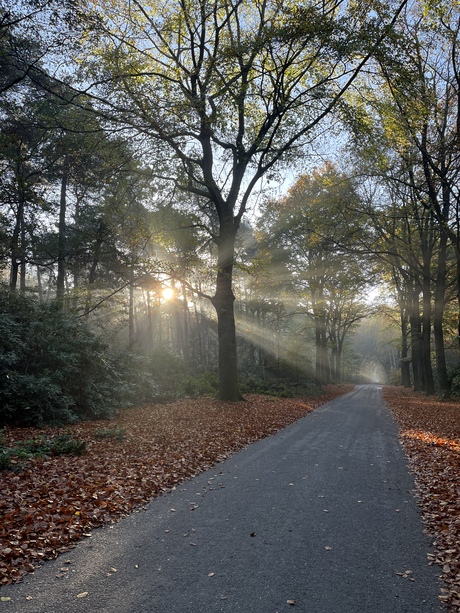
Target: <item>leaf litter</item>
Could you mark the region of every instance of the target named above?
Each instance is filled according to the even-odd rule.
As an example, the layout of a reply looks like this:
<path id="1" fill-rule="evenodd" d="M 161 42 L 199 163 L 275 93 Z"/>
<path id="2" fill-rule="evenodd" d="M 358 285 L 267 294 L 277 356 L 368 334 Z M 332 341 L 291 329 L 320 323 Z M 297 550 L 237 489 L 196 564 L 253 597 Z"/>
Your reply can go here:
<path id="1" fill-rule="evenodd" d="M 14 447 L 18 442 L 43 436 L 65 434 L 86 442 L 87 453 L 82 456 L 36 457 L 14 471 L 2 471 L 2 496 L 0 500 L 0 586 L 17 582 L 47 559 L 54 559 L 74 546 L 83 537 L 90 537 L 93 529 L 114 522 L 146 504 L 155 497 L 174 488 L 180 483 L 211 467 L 249 444 L 274 433 L 332 399 L 349 391 L 353 386 L 324 386 L 323 395 L 311 398 L 277 398 L 259 395 L 249 395 L 244 403 L 229 403 L 207 398 L 182 400 L 161 404 L 152 404 L 124 411 L 110 423 L 115 430 L 126 432 L 123 439 L 101 438 L 97 435 L 108 423 L 103 421 L 86 422 L 59 428 L 4 428 L 3 435 L 7 446 Z"/>
<path id="2" fill-rule="evenodd" d="M 440 598 L 450 613 L 460 613 L 460 402 L 455 400 L 441 400 L 400 387 L 384 387 L 383 396 L 399 428 L 400 439 L 408 459 L 409 466 L 414 476 L 418 501 L 426 531 L 433 540 L 436 551 L 427 555 L 430 563 L 439 565 L 444 586 Z"/>
<path id="3" fill-rule="evenodd" d="M 246 403 L 226 403 L 206 398 L 151 405 L 125 411 L 112 423 L 127 431 L 124 441 L 98 438 L 97 433 L 107 422 L 96 421 L 59 428 L 8 428 L 3 431 L 8 446 L 43 435 L 69 434 L 87 442 L 87 455 L 78 457 L 72 456 L 36 458 L 29 461 L 22 471 L 2 471 L 2 497 L 0 501 L 0 586 L 19 581 L 47 559 L 53 559 L 73 547 L 84 536 L 90 537 L 92 529 L 116 521 L 187 479 L 223 460 L 250 443 L 272 434 L 328 401 L 348 391 L 347 386 L 327 386 L 322 396 L 304 399 L 283 399 L 253 395 L 249 396 Z M 385 387 L 384 397 L 400 429 L 400 437 L 415 479 L 417 497 L 428 534 L 433 538 L 436 552 L 428 555 L 431 564 L 439 564 L 445 586 L 440 597 L 450 613 L 460 613 L 460 402 L 441 401 L 407 389 Z"/>

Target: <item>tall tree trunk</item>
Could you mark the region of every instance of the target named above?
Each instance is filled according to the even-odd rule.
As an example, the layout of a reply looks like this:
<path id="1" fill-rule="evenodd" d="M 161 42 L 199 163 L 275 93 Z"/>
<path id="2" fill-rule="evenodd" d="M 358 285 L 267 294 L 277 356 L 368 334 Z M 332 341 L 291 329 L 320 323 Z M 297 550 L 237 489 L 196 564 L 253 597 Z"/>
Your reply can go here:
<path id="1" fill-rule="evenodd" d="M 129 294 L 128 317 L 128 344 L 131 349 L 134 343 L 134 265 L 131 265 L 130 274 Z"/>
<path id="2" fill-rule="evenodd" d="M 448 393 L 450 387 L 447 372 L 443 326 L 444 309 L 445 305 L 446 275 L 447 249 L 447 236 L 441 227 L 441 233 L 436 276 L 433 317 L 433 326 L 436 357 L 436 368 L 439 390 L 442 393 Z"/>
<path id="3" fill-rule="evenodd" d="M 24 218 L 22 218 L 21 229 L 21 237 L 20 260 L 20 290 L 21 294 L 25 294 L 26 288 L 26 234 L 25 227 Z"/>
<path id="4" fill-rule="evenodd" d="M 338 382 L 338 348 L 337 327 L 337 323 L 336 319 L 332 316 L 330 324 L 330 334 L 329 338 L 330 346 L 330 377 L 332 382 Z"/>
<path id="5" fill-rule="evenodd" d="M 16 214 L 15 224 L 12 235 L 11 242 L 11 258 L 10 281 L 10 289 L 15 292 L 17 288 L 18 277 L 21 258 L 21 249 L 20 240 L 22 229 L 24 225 L 24 213 L 25 203 L 22 191 L 19 195 L 19 199 L 18 208 Z"/>
<path id="6" fill-rule="evenodd" d="M 60 200 L 58 236 L 58 267 L 56 287 L 56 296 L 59 303 L 63 304 L 65 292 L 66 259 L 66 222 L 67 194 L 68 172 L 68 162 L 66 158 L 63 167 L 63 172 L 61 181 Z"/>
<path id="7" fill-rule="evenodd" d="M 336 371 L 336 382 L 341 384 L 343 376 L 343 363 L 344 343 L 344 339 L 339 337 L 338 346 L 337 356 Z"/>
<path id="8" fill-rule="evenodd" d="M 104 232 L 105 226 L 102 218 L 100 218 L 96 234 L 96 238 L 95 242 L 93 258 L 90 269 L 88 277 L 88 290 L 86 298 L 85 310 L 85 314 L 88 319 L 89 314 L 90 304 L 91 299 L 92 287 L 94 285 L 96 278 L 97 269 L 101 256 L 102 245 L 104 241 Z"/>
<path id="9" fill-rule="evenodd" d="M 216 291 L 211 300 L 217 314 L 218 326 L 218 337 L 219 385 L 219 396 L 220 400 L 235 401 L 244 400 L 239 389 L 237 362 L 237 351 L 236 332 L 234 312 L 234 302 L 235 298 L 232 287 L 232 279 L 234 260 L 234 245 L 237 228 L 233 225 L 233 218 L 230 223 L 222 224 L 220 236 L 217 242 L 218 253 Z"/>
<path id="10" fill-rule="evenodd" d="M 418 284 L 414 283 L 408 290 L 409 298 L 409 313 L 411 348 L 411 360 L 413 379 L 413 383 L 414 391 L 424 391 L 424 386 L 423 367 L 422 358 L 421 329 Z"/>
<path id="11" fill-rule="evenodd" d="M 429 267 L 425 271 L 423 282 L 423 303 L 422 326 L 422 356 L 424 375 L 425 386 L 424 390 L 426 394 L 431 395 L 435 394 L 435 389 L 433 375 L 431 360 L 431 280 L 429 274 Z"/>
<path id="12" fill-rule="evenodd" d="M 404 311 L 404 307 L 400 306 L 401 335 L 401 358 L 400 362 L 401 376 L 401 382 L 404 387 L 411 387 L 410 366 L 410 362 L 408 358 L 408 322 L 406 314 Z"/>
<path id="13" fill-rule="evenodd" d="M 321 383 L 326 383 L 330 382 L 330 370 L 327 352 L 327 339 L 326 322 L 324 314 L 320 313 L 315 316 L 315 332 L 316 354 L 316 378 Z"/>
<path id="14" fill-rule="evenodd" d="M 185 285 L 182 285 L 183 311 L 183 352 L 185 360 L 188 361 L 190 358 L 190 335 L 189 316 L 189 312 Z"/>

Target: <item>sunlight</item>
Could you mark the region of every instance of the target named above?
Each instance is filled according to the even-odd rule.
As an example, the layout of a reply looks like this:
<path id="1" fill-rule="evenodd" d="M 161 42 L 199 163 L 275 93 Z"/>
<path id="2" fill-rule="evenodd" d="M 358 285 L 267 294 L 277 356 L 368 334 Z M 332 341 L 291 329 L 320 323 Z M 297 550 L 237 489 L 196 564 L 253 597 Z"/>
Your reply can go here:
<path id="1" fill-rule="evenodd" d="M 277 333 L 267 334 L 267 329 L 262 325 L 258 324 L 251 319 L 239 313 L 237 322 L 237 330 L 238 334 L 257 347 L 265 351 L 275 357 L 281 359 L 285 362 L 302 369 L 300 365 L 284 350 L 285 344 L 285 340 L 282 333 Z M 305 364 L 303 366 L 309 369 L 309 365 Z"/>
<path id="2" fill-rule="evenodd" d="M 161 294 L 164 300 L 168 301 L 172 299 L 173 298 L 175 293 L 173 288 L 167 286 L 162 289 Z"/>
<path id="3" fill-rule="evenodd" d="M 446 447 L 451 449 L 455 451 L 460 451 L 460 440 L 454 438 L 450 439 L 442 436 L 439 436 L 434 433 L 422 430 L 421 431 L 415 430 L 407 430 L 402 433 L 402 436 L 407 439 L 416 440 L 427 444 L 434 447 Z"/>

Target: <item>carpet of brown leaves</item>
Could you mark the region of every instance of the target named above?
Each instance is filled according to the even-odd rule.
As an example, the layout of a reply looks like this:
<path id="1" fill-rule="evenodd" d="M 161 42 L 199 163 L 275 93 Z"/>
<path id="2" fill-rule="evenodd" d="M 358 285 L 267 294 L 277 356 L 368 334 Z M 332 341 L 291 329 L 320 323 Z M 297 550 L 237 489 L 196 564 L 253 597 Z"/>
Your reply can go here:
<path id="1" fill-rule="evenodd" d="M 431 563 L 440 564 L 445 585 L 441 598 L 450 612 L 460 613 L 460 403 L 456 401 L 440 401 L 403 388 L 384 388 L 384 399 L 391 410 L 400 430 L 400 437 L 416 481 L 417 493 L 427 533 L 433 538 L 438 553 L 431 555 Z"/>
<path id="2" fill-rule="evenodd" d="M 65 433 L 87 442 L 87 453 L 82 456 L 66 456 L 35 458 L 17 471 L 1 471 L 0 524 L 0 585 L 16 582 L 44 560 L 55 558 L 97 527 L 116 520 L 186 479 L 210 467 L 248 444 L 271 434 L 308 413 L 318 406 L 352 389 L 345 386 L 327 386 L 320 397 L 300 399 L 283 399 L 264 396 L 248 396 L 245 403 L 226 403 L 207 398 L 150 405 L 125 411 L 113 422 L 88 422 L 63 428 L 28 429 L 10 428 L 3 432 L 7 443 L 11 448 L 19 441 Z M 113 438 L 100 440 L 96 435 L 101 429 L 120 428 L 126 432 L 125 438 L 119 441 Z"/>

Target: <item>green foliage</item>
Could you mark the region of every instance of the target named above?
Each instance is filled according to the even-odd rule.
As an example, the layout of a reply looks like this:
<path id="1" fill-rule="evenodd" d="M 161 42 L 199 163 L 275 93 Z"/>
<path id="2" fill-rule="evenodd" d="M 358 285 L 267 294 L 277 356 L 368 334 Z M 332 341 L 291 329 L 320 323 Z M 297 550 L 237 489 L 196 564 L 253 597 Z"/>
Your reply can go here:
<path id="1" fill-rule="evenodd" d="M 266 378 L 254 373 L 249 373 L 242 376 L 241 385 L 241 390 L 243 394 L 251 393 L 268 395 L 283 398 L 288 398 L 308 396 L 314 396 L 321 393 L 321 387 L 312 379 L 304 378 L 300 381 L 296 381 L 289 377 L 289 371 L 287 368 L 285 372 L 281 371 L 276 375 L 268 372 Z"/>
<path id="2" fill-rule="evenodd" d="M 94 434 L 95 438 L 102 440 L 107 439 L 114 439 L 120 442 L 126 439 L 126 429 L 116 426 L 113 427 L 103 428 L 96 430 Z"/>
<path id="3" fill-rule="evenodd" d="M 180 394 L 188 397 L 211 396 L 216 396 L 219 388 L 219 381 L 217 372 L 212 371 L 194 375 L 185 376 L 179 387 Z"/>
<path id="4" fill-rule="evenodd" d="M 0 448 L 0 470 L 5 470 L 11 467 L 11 454 L 9 449 L 5 448 Z"/>
<path id="5" fill-rule="evenodd" d="M 64 311 L 55 304 L 42 304 L 3 290 L 0 294 L 0 336 L 2 340 L 0 355 L 0 403 L 3 408 L 0 414 L 0 425 L 11 424 L 40 426 L 46 423 L 70 423 L 82 419 L 111 418 L 119 407 L 154 398 L 155 390 L 149 375 L 141 370 L 133 355 L 115 355 L 103 340 L 90 330 L 85 323 Z"/>
<path id="6" fill-rule="evenodd" d="M 159 349 L 150 357 L 146 368 L 158 385 L 158 400 L 169 400 L 179 397 L 183 394 L 182 385 L 187 376 L 187 370 L 185 361 L 178 357 L 173 355 L 164 349 Z"/>
<path id="7" fill-rule="evenodd" d="M 40 457 L 66 455 L 73 455 L 82 456 L 86 451 L 86 442 L 82 440 L 76 439 L 67 434 L 61 434 L 54 437 L 48 438 L 44 436 L 34 439 L 28 439 L 17 442 L 14 447 L 6 447 L 4 440 L 0 438 L 0 470 L 5 470 L 11 468 L 13 461 L 17 468 L 21 468 L 24 462 L 34 458 Z"/>
<path id="8" fill-rule="evenodd" d="M 49 450 L 51 454 L 55 456 L 60 455 L 73 455 L 82 456 L 86 451 L 86 441 L 75 439 L 65 434 L 63 434 L 49 440 Z"/>
<path id="9" fill-rule="evenodd" d="M 451 368 L 448 374 L 449 381 L 450 385 L 450 395 L 456 398 L 460 398 L 460 364 L 457 364 L 455 367 Z"/>
<path id="10" fill-rule="evenodd" d="M 22 460 L 27 460 L 36 457 L 44 457 L 50 454 L 50 443 L 44 436 L 37 439 L 28 439 L 18 442 L 14 447 L 9 450 L 12 455 Z"/>

